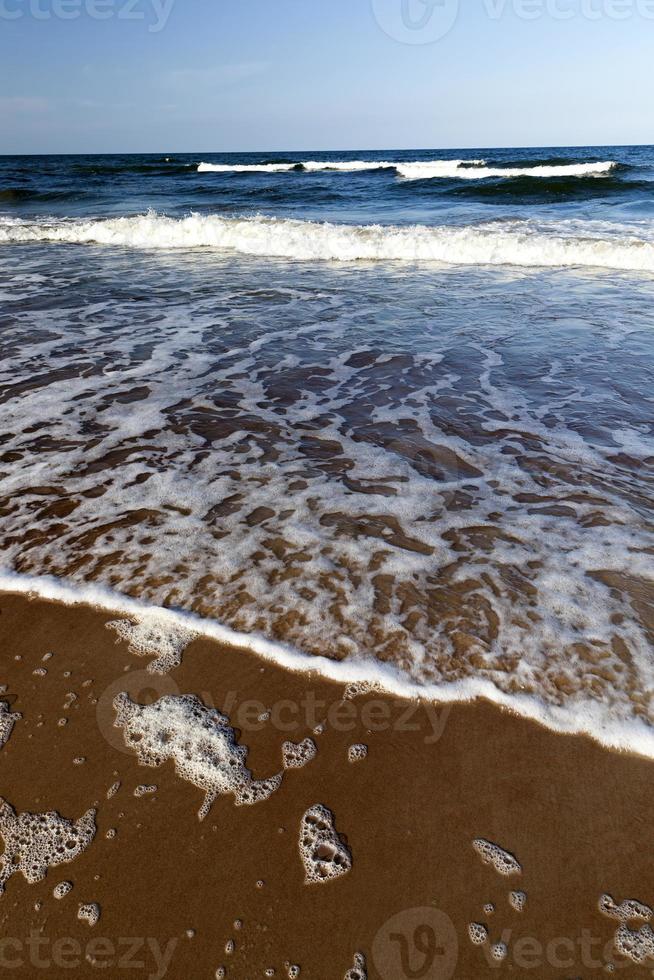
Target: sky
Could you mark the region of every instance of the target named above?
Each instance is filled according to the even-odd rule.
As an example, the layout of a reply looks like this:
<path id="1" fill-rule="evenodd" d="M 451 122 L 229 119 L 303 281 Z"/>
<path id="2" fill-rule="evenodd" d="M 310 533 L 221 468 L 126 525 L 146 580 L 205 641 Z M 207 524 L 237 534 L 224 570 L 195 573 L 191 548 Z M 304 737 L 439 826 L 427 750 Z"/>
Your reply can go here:
<path id="1" fill-rule="evenodd" d="M 0 153 L 171 152 L 592 145 L 654 142 L 654 0 L 0 0 Z"/>

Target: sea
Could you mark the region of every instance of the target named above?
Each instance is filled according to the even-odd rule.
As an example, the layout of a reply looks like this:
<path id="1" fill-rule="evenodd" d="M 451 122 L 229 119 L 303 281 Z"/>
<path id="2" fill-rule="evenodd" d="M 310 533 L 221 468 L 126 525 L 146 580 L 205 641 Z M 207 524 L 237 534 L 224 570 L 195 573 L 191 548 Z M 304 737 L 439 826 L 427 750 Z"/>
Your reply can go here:
<path id="1" fill-rule="evenodd" d="M 0 585 L 66 597 L 105 596 L 107 606 L 159 610 L 209 630 L 219 623 L 238 642 L 329 672 L 443 700 L 484 696 L 562 731 L 587 732 L 602 742 L 654 756 L 654 317 L 654 147 L 596 147 L 259 153 L 186 153 L 0 157 Z"/>

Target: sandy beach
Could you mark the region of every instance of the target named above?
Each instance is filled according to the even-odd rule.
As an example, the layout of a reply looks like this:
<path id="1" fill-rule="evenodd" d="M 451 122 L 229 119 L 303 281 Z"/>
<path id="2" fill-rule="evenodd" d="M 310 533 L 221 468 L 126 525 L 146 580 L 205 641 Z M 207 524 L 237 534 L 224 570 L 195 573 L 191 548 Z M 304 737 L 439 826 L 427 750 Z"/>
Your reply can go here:
<path id="1" fill-rule="evenodd" d="M 3 664 L 1 698 L 18 718 L 0 753 L 0 794 L 18 814 L 55 812 L 74 821 L 95 808 L 95 838 L 73 862 L 50 867 L 44 879 L 30 885 L 19 869 L 9 876 L 0 903 L 2 976 L 216 977 L 288 977 L 299 966 L 301 978 L 355 977 L 355 954 L 365 956 L 368 977 L 392 980 L 407 977 L 472 980 L 503 975 L 547 977 L 650 976 L 652 968 L 617 955 L 613 940 L 621 922 L 599 911 L 600 896 L 653 902 L 654 864 L 648 850 L 651 830 L 651 761 L 606 750 L 587 738 L 558 735 L 488 703 L 438 706 L 400 701 L 376 691 L 360 694 L 321 678 L 287 672 L 248 653 L 198 638 L 186 647 L 181 665 L 166 674 L 154 674 L 105 623 L 118 617 L 84 606 L 69 607 L 6 592 L 0 596 L 0 646 Z M 197 819 L 203 791 L 178 775 L 171 759 L 157 767 L 143 766 L 115 724 L 114 698 L 123 691 L 139 705 L 191 693 L 228 716 L 255 779 L 285 772 L 279 789 L 253 805 L 236 806 L 233 795 L 218 796 L 204 820 Z M 352 866 L 325 880 L 308 883 L 298 841 L 303 815 L 317 804 L 329 809 Z M 506 876 L 481 859 L 472 842 L 481 839 L 497 846 L 518 861 L 521 870 Z M 282 742 L 300 743 L 311 738 L 318 752 L 302 767 L 282 769 Z M 93 927 L 77 917 L 80 904 L 98 904 L 101 916 Z M 475 946 L 468 930 L 475 923 L 488 928 L 488 942 Z M 58 900 L 52 891 L 63 880 L 73 883 L 70 893 Z M 352 745 L 366 745 L 366 758 L 348 761 Z"/>

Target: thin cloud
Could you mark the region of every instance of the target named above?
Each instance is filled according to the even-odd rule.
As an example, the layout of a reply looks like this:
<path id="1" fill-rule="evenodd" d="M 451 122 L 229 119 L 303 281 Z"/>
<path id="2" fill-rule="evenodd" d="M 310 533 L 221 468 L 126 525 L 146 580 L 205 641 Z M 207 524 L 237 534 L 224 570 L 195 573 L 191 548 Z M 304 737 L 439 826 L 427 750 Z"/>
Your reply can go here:
<path id="1" fill-rule="evenodd" d="M 265 73 L 269 68 L 269 62 L 253 61 L 200 68 L 190 68 L 174 70 L 166 73 L 163 80 L 166 84 L 179 89 L 211 89 L 220 88 L 257 77 Z"/>

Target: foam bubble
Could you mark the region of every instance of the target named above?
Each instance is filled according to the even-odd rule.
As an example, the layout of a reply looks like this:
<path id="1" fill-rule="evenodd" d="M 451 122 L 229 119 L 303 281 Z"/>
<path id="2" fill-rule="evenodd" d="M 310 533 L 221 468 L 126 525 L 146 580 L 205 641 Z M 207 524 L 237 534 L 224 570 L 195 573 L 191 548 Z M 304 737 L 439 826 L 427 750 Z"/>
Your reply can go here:
<path id="1" fill-rule="evenodd" d="M 488 939 L 488 929 L 484 924 L 475 922 L 470 924 L 469 922 L 468 929 L 469 938 L 474 945 L 484 945 Z"/>
<path id="2" fill-rule="evenodd" d="M 645 962 L 649 959 L 654 959 L 654 932 L 648 923 L 637 930 L 632 930 L 624 923 L 619 926 L 614 939 L 614 945 L 617 952 L 636 963 L 640 964 Z"/>
<path id="3" fill-rule="evenodd" d="M 4 891 L 6 883 L 13 873 L 21 872 L 30 885 L 40 881 L 46 876 L 48 868 L 71 862 L 89 847 L 96 834 L 95 809 L 90 809 L 76 822 L 65 819 L 54 811 L 36 814 L 25 812 L 18 815 L 14 809 L 7 801 L 0 797 L 0 835 L 4 841 L 4 852 L 0 857 L 0 895 Z"/>
<path id="4" fill-rule="evenodd" d="M 301 768 L 314 759 L 317 753 L 317 748 L 315 743 L 311 738 L 307 738 L 297 744 L 290 741 L 285 741 L 282 746 L 283 765 L 285 769 L 294 768 Z"/>
<path id="5" fill-rule="evenodd" d="M 511 891 L 509 897 L 509 903 L 513 909 L 519 912 L 523 912 L 526 906 L 527 896 L 525 892 L 521 891 Z"/>
<path id="6" fill-rule="evenodd" d="M 0 750 L 7 743 L 11 735 L 16 722 L 22 719 L 22 714 L 16 712 L 12 713 L 9 709 L 9 704 L 0 700 Z"/>
<path id="7" fill-rule="evenodd" d="M 96 903 L 89 903 L 85 904 L 80 904 L 77 915 L 78 919 L 86 922 L 91 927 L 95 926 L 99 920 L 101 915 L 101 911 L 100 906 Z"/>
<path id="8" fill-rule="evenodd" d="M 349 849 L 336 832 L 333 814 L 328 808 L 320 804 L 315 804 L 306 811 L 300 824 L 299 847 L 305 870 L 305 883 L 319 883 L 340 877 L 352 868 L 352 857 Z"/>
<path id="9" fill-rule="evenodd" d="M 362 743 L 357 743 L 350 746 L 348 750 L 348 759 L 350 763 L 355 763 L 366 759 L 368 752 L 368 747 Z"/>
<path id="10" fill-rule="evenodd" d="M 506 957 L 508 953 L 508 948 L 505 942 L 500 941 L 493 944 L 490 950 L 492 958 L 498 961 L 503 961 Z"/>
<path id="11" fill-rule="evenodd" d="M 149 663 L 146 668 L 150 673 L 165 674 L 181 664 L 183 652 L 196 634 L 192 630 L 179 626 L 173 626 L 155 609 L 138 617 L 111 621 L 105 624 L 107 628 L 115 631 L 119 639 L 128 643 L 129 651 L 138 657 L 153 656 L 157 659 Z"/>
<path id="12" fill-rule="evenodd" d="M 346 973 L 343 980 L 368 980 L 366 956 L 361 952 L 357 952 L 354 954 L 353 965 Z"/>
<path id="13" fill-rule="evenodd" d="M 53 890 L 53 895 L 55 899 L 60 900 L 69 894 L 73 887 L 73 883 L 69 881 L 63 881 L 57 884 Z"/>
<path id="14" fill-rule="evenodd" d="M 636 920 L 649 921 L 654 913 L 650 907 L 638 901 L 629 898 L 618 905 L 610 894 L 604 894 L 599 898 L 598 906 L 602 913 L 623 923 Z"/>
<path id="15" fill-rule="evenodd" d="M 507 877 L 516 874 L 521 874 L 522 868 L 517 859 L 511 854 L 498 845 L 484 839 L 480 838 L 473 840 L 473 846 L 476 851 L 484 863 L 492 866 L 497 873 Z"/>
<path id="16" fill-rule="evenodd" d="M 234 731 L 229 725 L 229 719 L 214 709 L 206 706 L 194 695 L 165 696 L 147 707 L 133 702 L 125 692 L 114 698 L 114 707 L 117 713 L 115 725 L 122 729 L 126 744 L 134 750 L 142 764 L 157 767 L 169 758 L 174 761 L 176 774 L 204 791 L 205 799 L 199 812 L 199 819 L 204 819 L 218 795 L 233 794 L 236 805 L 250 805 L 267 798 L 278 789 L 282 779 L 282 772 L 265 780 L 255 780 L 245 764 L 248 748 L 237 743 Z"/>
<path id="17" fill-rule="evenodd" d="M 157 789 L 157 785 L 148 785 L 142 784 L 135 787 L 133 795 L 138 798 L 139 798 L 145 795 L 156 793 Z"/>

